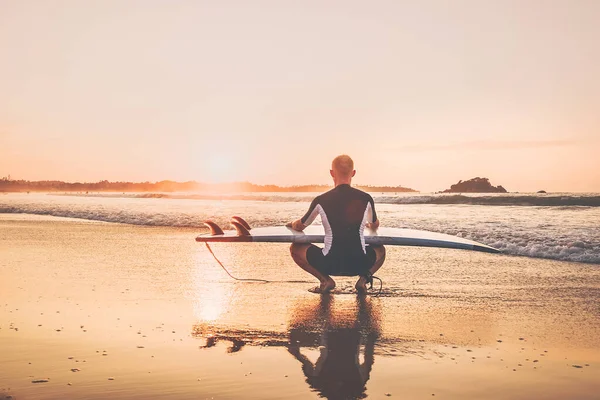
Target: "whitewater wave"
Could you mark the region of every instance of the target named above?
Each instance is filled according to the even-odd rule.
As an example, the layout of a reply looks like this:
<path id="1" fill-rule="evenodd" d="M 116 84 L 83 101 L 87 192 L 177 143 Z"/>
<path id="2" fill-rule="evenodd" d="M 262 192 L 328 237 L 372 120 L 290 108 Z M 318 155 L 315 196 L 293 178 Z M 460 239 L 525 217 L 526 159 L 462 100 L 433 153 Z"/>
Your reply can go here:
<path id="1" fill-rule="evenodd" d="M 422 204 L 457 205 L 522 206 L 557 207 L 600 207 L 600 195 L 594 194 L 510 194 L 494 195 L 472 194 L 445 194 L 423 195 L 393 195 L 372 193 L 376 203 L 385 204 Z M 182 193 L 178 194 L 164 193 L 125 193 L 121 194 L 111 193 L 83 194 L 68 194 L 56 194 L 62 196 L 89 197 L 114 198 L 136 198 L 192 200 L 227 200 L 273 202 L 306 202 L 318 194 L 314 193 L 302 193 L 298 194 L 274 193 L 265 194 L 261 193 L 254 194 L 250 193 L 238 194 L 211 194 L 207 193 L 197 194 Z"/>
<path id="2" fill-rule="evenodd" d="M 449 234 L 477 241 L 499 249 L 505 254 L 568 261 L 600 264 L 600 226 L 589 221 L 597 218 L 597 209 L 583 209 L 579 220 L 567 225 L 572 215 L 572 211 L 562 211 L 552 208 L 552 212 L 561 214 L 560 219 L 556 219 L 551 222 L 544 220 L 550 217 L 549 211 L 541 211 L 527 223 L 524 218 L 513 213 L 501 213 L 491 214 L 497 207 L 489 207 L 484 210 L 484 214 L 472 214 L 483 210 L 465 209 L 465 214 L 448 217 L 435 216 L 422 210 L 417 210 L 411 219 L 407 213 L 390 215 L 382 214 L 382 221 L 388 226 L 418 229 Z M 293 208 L 289 205 L 258 206 L 250 210 L 249 205 L 230 207 L 197 207 L 181 208 L 169 207 L 170 203 L 144 207 L 134 202 L 130 204 L 119 203 L 112 205 L 104 203 L 59 204 L 50 202 L 42 203 L 31 202 L 20 204 L 12 204 L 0 203 L 0 213 L 19 213 L 43 215 L 147 226 L 182 227 L 198 228 L 198 233 L 205 231 L 203 220 L 211 219 L 223 227 L 228 227 L 230 216 L 242 212 L 247 216 L 255 216 L 246 219 L 253 226 L 280 226 L 300 214 L 306 204 L 298 204 Z M 449 209 L 440 211 L 440 216 L 449 213 Z M 531 215 L 533 211 L 521 211 L 526 212 Z"/>

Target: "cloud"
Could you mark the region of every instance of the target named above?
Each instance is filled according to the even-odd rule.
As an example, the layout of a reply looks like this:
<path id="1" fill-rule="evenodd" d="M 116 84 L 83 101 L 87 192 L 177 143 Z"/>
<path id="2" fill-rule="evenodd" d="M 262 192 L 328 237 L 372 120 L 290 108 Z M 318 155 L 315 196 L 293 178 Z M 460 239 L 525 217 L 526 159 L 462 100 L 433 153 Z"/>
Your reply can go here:
<path id="1" fill-rule="evenodd" d="M 574 140 L 534 140 L 512 141 L 496 141 L 482 140 L 480 141 L 472 141 L 436 144 L 410 144 L 403 146 L 399 146 L 396 150 L 411 152 L 445 151 L 448 150 L 505 150 L 528 149 L 535 149 L 557 147 L 564 147 L 576 145 L 578 142 Z"/>

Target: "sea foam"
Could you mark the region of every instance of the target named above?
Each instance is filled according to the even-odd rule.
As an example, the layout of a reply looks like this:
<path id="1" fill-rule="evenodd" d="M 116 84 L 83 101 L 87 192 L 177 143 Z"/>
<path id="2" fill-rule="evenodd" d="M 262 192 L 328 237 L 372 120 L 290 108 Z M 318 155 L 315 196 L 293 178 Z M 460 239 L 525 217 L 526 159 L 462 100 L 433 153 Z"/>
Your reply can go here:
<path id="1" fill-rule="evenodd" d="M 381 199 L 376 205 L 382 224 L 386 226 L 426 230 L 464 237 L 498 248 L 505 254 L 511 255 L 600 264 L 600 208 L 575 206 L 546 207 L 514 206 L 485 206 L 467 207 L 461 204 L 423 204 L 421 195 L 409 197 Z M 310 197 L 306 195 L 290 198 L 284 195 L 274 196 L 276 200 L 270 201 L 261 196 L 247 195 L 247 199 L 200 198 L 148 197 L 141 198 L 137 195 L 92 197 L 52 196 L 38 195 L 9 195 L 0 197 L 0 213 L 21 213 L 43 215 L 147 226 L 184 227 L 198 228 L 198 233 L 205 231 L 203 220 L 211 219 L 226 228 L 232 215 L 240 215 L 246 218 L 252 226 L 277 226 L 299 217 L 306 211 Z M 409 199 L 418 202 L 406 203 Z"/>
<path id="2" fill-rule="evenodd" d="M 600 195 L 593 193 L 574 194 L 570 193 L 544 194 L 520 194 L 516 193 L 502 194 L 422 194 L 402 193 L 398 194 L 388 193 L 371 193 L 376 203 L 387 204 L 449 204 L 516 206 L 529 206 L 558 207 L 563 206 L 600 207 Z M 227 200 L 250 201 L 279 202 L 303 202 L 314 197 L 317 193 L 264 193 L 224 194 L 198 193 L 194 194 L 186 193 L 109 193 L 74 193 L 56 194 L 62 196 L 116 198 L 146 198 L 184 200 Z"/>

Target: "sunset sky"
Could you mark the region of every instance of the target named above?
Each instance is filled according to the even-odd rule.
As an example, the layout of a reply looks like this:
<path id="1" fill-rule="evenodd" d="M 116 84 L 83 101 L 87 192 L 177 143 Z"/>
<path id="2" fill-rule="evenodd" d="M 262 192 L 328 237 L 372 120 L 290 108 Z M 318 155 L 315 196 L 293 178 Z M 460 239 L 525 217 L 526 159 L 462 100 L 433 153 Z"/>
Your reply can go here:
<path id="1" fill-rule="evenodd" d="M 482 176 L 513 191 L 600 191 L 600 0 L 434 1 L 226 1 L 115 0 L 57 1 L 0 0 L 0 177 L 10 174 L 14 179 L 82 181 L 112 180 L 245 181 L 285 185 L 329 182 L 330 160 L 343 152 L 355 158 L 358 184 L 403 185 L 423 191 L 443 190 L 459 180 Z"/>

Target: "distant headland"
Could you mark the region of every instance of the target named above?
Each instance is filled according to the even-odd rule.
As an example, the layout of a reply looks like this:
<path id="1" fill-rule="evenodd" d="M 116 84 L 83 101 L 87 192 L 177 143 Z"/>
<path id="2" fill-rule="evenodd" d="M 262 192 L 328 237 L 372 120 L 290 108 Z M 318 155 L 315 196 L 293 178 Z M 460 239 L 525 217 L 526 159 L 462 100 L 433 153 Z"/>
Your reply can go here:
<path id="1" fill-rule="evenodd" d="M 238 192 L 321 192 L 331 189 L 332 185 L 297 185 L 293 186 L 259 185 L 247 182 L 223 183 L 203 183 L 194 181 L 178 182 L 167 180 L 156 182 L 110 182 L 106 180 L 90 183 L 54 181 L 41 181 L 11 180 L 3 177 L 0 181 L 0 192 L 119 192 L 219 192 L 223 193 Z M 357 188 L 370 192 L 418 192 L 413 189 L 400 186 L 367 186 L 356 185 Z"/>
<path id="2" fill-rule="evenodd" d="M 488 178 L 483 178 L 477 177 L 469 180 L 465 181 L 460 180 L 457 184 L 451 185 L 450 189 L 446 189 L 441 193 L 507 193 L 506 189 L 500 185 L 496 186 L 491 185 Z"/>

